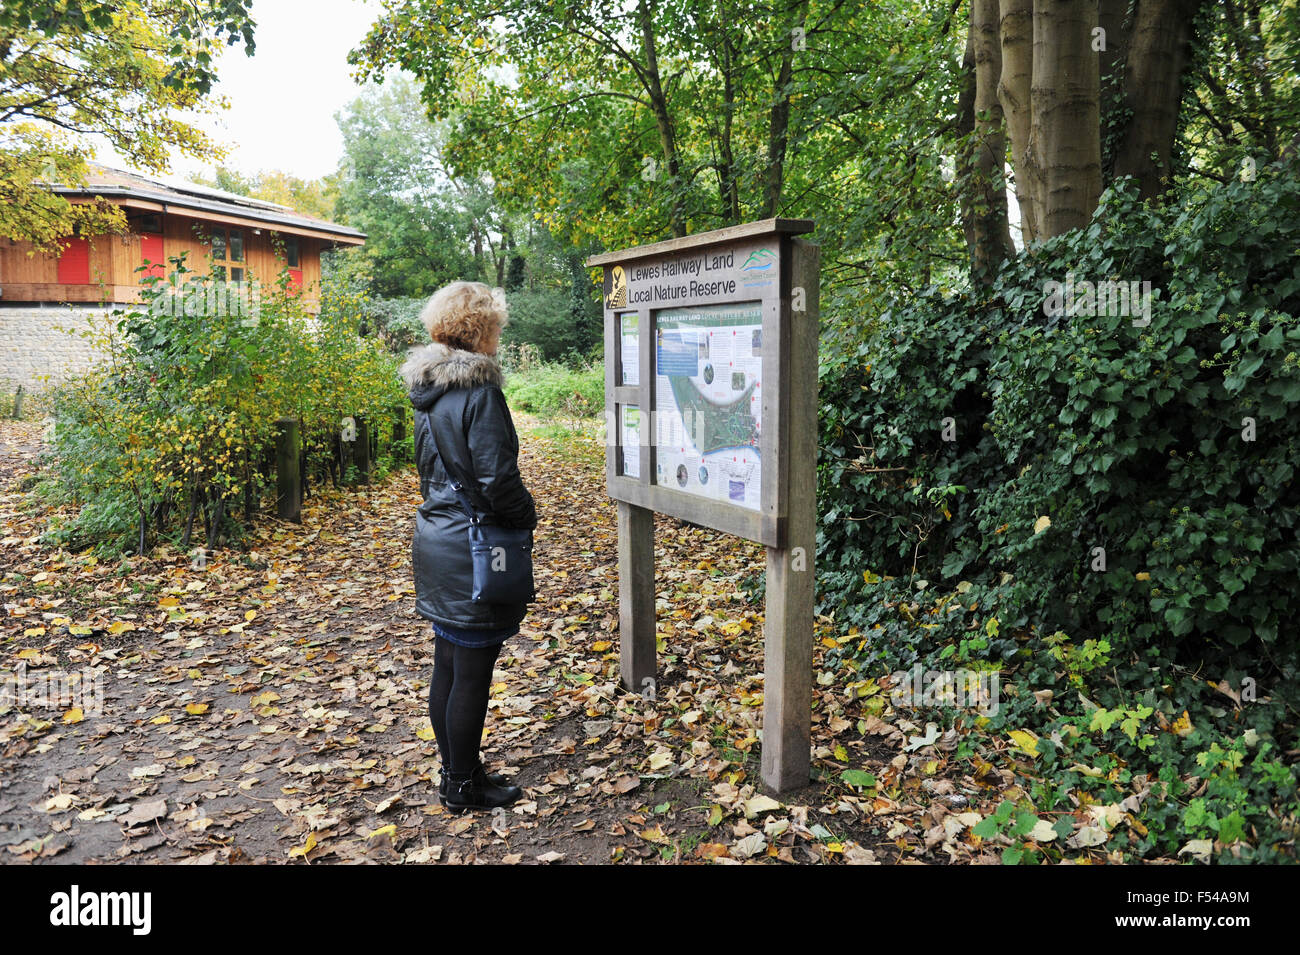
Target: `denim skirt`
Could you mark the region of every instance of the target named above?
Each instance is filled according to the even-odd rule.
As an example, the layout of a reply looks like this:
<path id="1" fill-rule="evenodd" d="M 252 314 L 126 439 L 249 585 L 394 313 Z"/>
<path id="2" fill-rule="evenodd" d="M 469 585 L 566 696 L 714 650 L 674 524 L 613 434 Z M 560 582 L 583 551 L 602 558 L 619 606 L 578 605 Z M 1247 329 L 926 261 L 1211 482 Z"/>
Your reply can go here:
<path id="1" fill-rule="evenodd" d="M 488 647 L 501 644 L 508 638 L 517 634 L 520 630 L 517 626 L 494 630 L 488 629 L 472 629 L 454 628 L 431 622 L 432 629 L 435 634 L 459 646 L 474 648 Z"/>

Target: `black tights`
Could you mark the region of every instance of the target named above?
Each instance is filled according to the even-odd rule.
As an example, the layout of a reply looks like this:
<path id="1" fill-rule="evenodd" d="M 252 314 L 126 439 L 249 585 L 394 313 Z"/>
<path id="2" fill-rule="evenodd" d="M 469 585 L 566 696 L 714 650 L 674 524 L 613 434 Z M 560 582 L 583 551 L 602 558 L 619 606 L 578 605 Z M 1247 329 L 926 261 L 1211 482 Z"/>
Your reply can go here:
<path id="1" fill-rule="evenodd" d="M 435 634 L 435 663 L 429 690 L 429 713 L 444 771 L 459 776 L 467 776 L 479 763 L 479 752 L 494 666 L 503 644 L 497 644 L 480 648 L 463 647 Z"/>

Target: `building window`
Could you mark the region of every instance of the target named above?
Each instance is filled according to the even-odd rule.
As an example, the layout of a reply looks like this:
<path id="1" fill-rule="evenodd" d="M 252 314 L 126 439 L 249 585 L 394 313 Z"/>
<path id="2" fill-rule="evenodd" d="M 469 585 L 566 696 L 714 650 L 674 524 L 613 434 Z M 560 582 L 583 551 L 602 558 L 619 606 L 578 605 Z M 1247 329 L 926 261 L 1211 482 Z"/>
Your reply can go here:
<path id="1" fill-rule="evenodd" d="M 287 236 L 285 239 L 285 249 L 286 263 L 289 268 L 300 268 L 299 241 L 298 237 L 294 236 Z"/>
<path id="2" fill-rule="evenodd" d="M 162 216 L 158 213 L 133 213 L 128 216 L 128 223 L 132 231 L 138 234 L 158 234 L 162 232 Z"/>
<path id="3" fill-rule="evenodd" d="M 244 249 L 243 234 L 240 229 L 211 228 L 210 235 L 212 249 L 211 255 L 222 279 L 226 278 L 228 270 L 225 262 L 244 263 Z M 242 280 L 245 269 L 231 267 L 229 271 L 230 278 L 233 282 Z"/>

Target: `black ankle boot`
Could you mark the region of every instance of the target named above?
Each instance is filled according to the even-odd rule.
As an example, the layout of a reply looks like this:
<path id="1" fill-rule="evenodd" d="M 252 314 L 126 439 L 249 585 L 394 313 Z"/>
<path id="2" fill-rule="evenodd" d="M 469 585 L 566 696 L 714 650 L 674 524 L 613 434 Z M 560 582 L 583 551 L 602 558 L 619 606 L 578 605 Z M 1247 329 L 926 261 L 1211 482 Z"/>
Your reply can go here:
<path id="1" fill-rule="evenodd" d="M 445 807 L 450 775 L 446 768 L 440 768 L 440 780 L 439 795 L 440 801 Z M 485 772 L 486 778 L 492 785 L 500 787 L 507 787 L 511 785 L 509 778 L 496 772 Z M 479 767 L 483 766 L 480 761 Z"/>
<path id="2" fill-rule="evenodd" d="M 490 809 L 507 806 L 519 799 L 522 795 L 522 788 L 512 785 L 501 786 L 491 783 L 481 764 L 468 777 L 459 779 L 449 773 L 446 778 L 447 795 L 439 797 L 444 807 L 458 812 L 473 809 Z"/>

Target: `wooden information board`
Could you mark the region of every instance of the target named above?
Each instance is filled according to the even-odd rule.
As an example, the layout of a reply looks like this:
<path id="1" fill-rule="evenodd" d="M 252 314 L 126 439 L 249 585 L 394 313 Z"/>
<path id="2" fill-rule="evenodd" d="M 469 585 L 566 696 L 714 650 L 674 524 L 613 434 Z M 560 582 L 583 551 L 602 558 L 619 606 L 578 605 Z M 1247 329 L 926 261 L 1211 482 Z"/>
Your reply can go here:
<path id="1" fill-rule="evenodd" d="M 762 780 L 779 793 L 809 784 L 816 491 L 819 246 L 799 237 L 816 227 L 812 220 L 774 218 L 593 256 L 585 264 L 603 267 L 608 492 L 618 503 L 621 673 L 624 686 L 639 693 L 655 685 L 655 654 L 653 513 L 667 514 L 764 544 L 767 551 L 767 603 L 764 626 L 765 672 Z"/>

